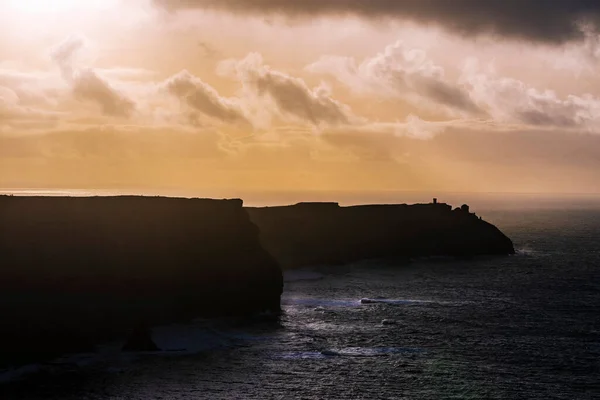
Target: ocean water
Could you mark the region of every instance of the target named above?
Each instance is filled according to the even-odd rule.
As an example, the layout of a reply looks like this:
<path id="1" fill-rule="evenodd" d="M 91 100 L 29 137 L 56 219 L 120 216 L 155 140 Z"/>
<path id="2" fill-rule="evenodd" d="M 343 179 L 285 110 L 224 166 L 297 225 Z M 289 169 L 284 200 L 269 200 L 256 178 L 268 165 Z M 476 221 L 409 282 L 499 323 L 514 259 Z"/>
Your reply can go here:
<path id="1" fill-rule="evenodd" d="M 313 399 L 600 399 L 600 206 L 593 202 L 582 204 L 547 204 L 543 207 L 492 207 L 482 212 L 484 218 L 498 225 L 514 242 L 519 254 L 508 257 L 484 258 L 468 261 L 421 260 L 408 265 L 392 265 L 374 261 L 336 267 L 318 267 L 287 273 L 282 315 L 277 319 L 267 316 L 238 320 L 196 321 L 192 324 L 158 328 L 155 335 L 159 345 L 171 351 L 159 354 L 123 356 L 108 345 L 98 354 L 73 356 L 50 365 L 30 366 L 22 371 L 5 371 L 0 378 L 8 382 L 0 386 L 0 399 Z"/>

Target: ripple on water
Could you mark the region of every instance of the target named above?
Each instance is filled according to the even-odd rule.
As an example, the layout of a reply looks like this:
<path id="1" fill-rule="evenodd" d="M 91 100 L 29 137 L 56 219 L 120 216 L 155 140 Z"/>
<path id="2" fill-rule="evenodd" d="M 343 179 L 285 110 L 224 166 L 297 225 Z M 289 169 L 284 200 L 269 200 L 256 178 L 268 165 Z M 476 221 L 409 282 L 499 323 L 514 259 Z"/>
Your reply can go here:
<path id="1" fill-rule="evenodd" d="M 404 347 L 349 347 L 336 349 L 335 348 L 318 351 L 296 351 L 282 352 L 274 354 L 274 358 L 289 359 L 296 359 L 300 360 L 307 359 L 325 359 L 331 357 L 377 357 L 395 355 L 410 355 L 421 354 L 425 352 L 425 349 Z"/>

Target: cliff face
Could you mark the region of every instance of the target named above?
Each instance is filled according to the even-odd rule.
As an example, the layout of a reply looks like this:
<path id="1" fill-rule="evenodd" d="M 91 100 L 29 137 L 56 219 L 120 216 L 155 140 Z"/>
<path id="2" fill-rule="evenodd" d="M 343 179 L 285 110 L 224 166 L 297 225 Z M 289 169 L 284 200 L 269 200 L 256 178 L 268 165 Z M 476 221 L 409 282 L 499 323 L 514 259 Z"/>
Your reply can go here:
<path id="1" fill-rule="evenodd" d="M 19 197 L 2 196 L 0 200 L 0 330 L 0 365 L 15 362 L 26 362 L 67 352 L 88 350 L 93 344 L 123 336 L 138 323 L 158 324 L 204 316 L 220 316 L 278 309 L 283 284 L 281 271 L 276 261 L 261 247 L 257 228 L 250 220 L 241 200 L 215 200 L 130 197 L 95 198 Z"/>
<path id="2" fill-rule="evenodd" d="M 365 259 L 398 257 L 405 258 L 424 256 L 447 256 L 466 257 L 480 255 L 505 255 L 514 253 L 513 243 L 500 230 L 469 212 L 467 206 L 453 211 L 450 206 L 445 204 L 391 205 L 340 207 L 335 203 L 302 203 L 294 206 L 259 208 L 247 208 L 250 216 L 260 229 L 263 246 L 286 268 L 325 264 L 340 264 Z"/>

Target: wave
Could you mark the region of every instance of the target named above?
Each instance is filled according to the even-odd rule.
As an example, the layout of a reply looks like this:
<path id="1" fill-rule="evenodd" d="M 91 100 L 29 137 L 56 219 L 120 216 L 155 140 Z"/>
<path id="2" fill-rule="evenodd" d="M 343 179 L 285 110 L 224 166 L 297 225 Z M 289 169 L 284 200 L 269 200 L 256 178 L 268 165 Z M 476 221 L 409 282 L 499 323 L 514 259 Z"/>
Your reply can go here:
<path id="1" fill-rule="evenodd" d="M 292 360 L 303 359 L 324 359 L 327 357 L 320 352 L 316 351 L 298 351 L 296 352 L 284 352 L 278 353 L 273 356 L 275 358 Z"/>
<path id="2" fill-rule="evenodd" d="M 399 299 L 377 298 L 363 298 L 359 300 L 351 299 L 328 299 L 318 298 L 296 297 L 284 297 L 282 299 L 282 305 L 290 307 L 299 306 L 308 308 L 312 308 L 316 311 L 322 311 L 328 308 L 347 307 L 359 307 L 362 305 L 378 304 L 399 305 L 413 305 L 432 304 L 434 303 L 439 304 L 440 302 L 430 300 L 412 299 Z"/>
<path id="3" fill-rule="evenodd" d="M 277 353 L 274 358 L 291 359 L 324 359 L 332 357 L 382 357 L 394 355 L 414 355 L 426 352 L 422 349 L 416 348 L 390 347 L 346 347 L 348 348 L 332 349 L 327 349 L 320 351 L 302 351 Z"/>
<path id="4" fill-rule="evenodd" d="M 517 256 L 526 257 L 534 257 L 538 256 L 543 255 L 543 253 L 537 250 L 536 250 L 529 248 L 517 248 L 516 250 L 515 248 L 515 253 Z"/>
<path id="5" fill-rule="evenodd" d="M 282 297 L 282 302 L 281 302 L 283 306 L 300 306 L 313 308 L 317 308 L 321 309 L 329 307 L 356 307 L 360 306 L 360 301 L 352 299 L 331 299 L 296 297 Z"/>
<path id="6" fill-rule="evenodd" d="M 424 349 L 415 348 L 393 347 L 347 347 L 349 348 L 322 350 L 321 354 L 332 357 L 337 356 L 364 357 L 372 357 L 394 355 L 423 353 Z"/>
<path id="7" fill-rule="evenodd" d="M 426 304 L 435 303 L 432 301 L 427 300 L 409 299 L 396 299 L 374 298 L 363 298 L 360 300 L 360 304 L 379 304 L 402 305 L 407 305 Z"/>

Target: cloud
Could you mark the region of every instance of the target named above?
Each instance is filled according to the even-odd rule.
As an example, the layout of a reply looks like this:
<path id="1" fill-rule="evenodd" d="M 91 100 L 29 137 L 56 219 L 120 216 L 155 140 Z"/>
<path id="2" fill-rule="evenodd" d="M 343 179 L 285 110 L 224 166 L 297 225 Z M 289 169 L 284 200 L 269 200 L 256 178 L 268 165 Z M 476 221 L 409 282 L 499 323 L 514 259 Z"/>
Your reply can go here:
<path id="1" fill-rule="evenodd" d="M 60 88 L 52 74 L 44 71 L 19 71 L 8 69 L 0 69 L 0 86 L 8 88 L 17 96 L 18 101 L 21 105 L 36 106 L 44 105 L 45 106 L 56 106 L 56 98 Z"/>
<path id="2" fill-rule="evenodd" d="M 347 0 L 198 0 L 153 0 L 155 4 L 168 9 L 187 9 L 194 8 L 233 12 L 245 15 L 249 13 L 260 15 L 282 15 L 290 17 L 341 16 L 351 15 L 360 17 L 410 20 L 425 24 L 433 24 L 464 35 L 494 34 L 506 37 L 549 43 L 562 43 L 567 41 L 583 39 L 584 35 L 581 27 L 584 23 L 589 29 L 597 31 L 600 26 L 600 2 L 593 0 L 454 0 L 371 0 L 367 1 Z"/>
<path id="3" fill-rule="evenodd" d="M 38 108 L 23 106 L 17 93 L 11 89 L 6 87 L 0 86 L 0 133 L 51 128 L 57 124 L 60 116 L 58 112 L 45 111 Z"/>
<path id="4" fill-rule="evenodd" d="M 146 80 L 154 77 L 156 74 L 155 72 L 147 69 L 137 68 L 117 67 L 112 68 L 100 69 L 94 69 L 97 73 L 105 78 L 109 79 L 113 79 L 131 81 L 137 81 Z"/>
<path id="5" fill-rule="evenodd" d="M 246 94 L 254 97 L 259 101 L 270 100 L 273 108 L 272 112 L 286 118 L 318 126 L 324 124 L 344 124 L 351 123 L 354 118 L 349 107 L 333 99 L 329 90 L 324 85 L 313 89 L 309 88 L 304 80 L 273 69 L 264 63 L 262 56 L 257 53 L 253 53 L 241 60 L 229 60 L 221 63 L 220 70 L 222 74 L 231 74 L 242 82 Z"/>
<path id="6" fill-rule="evenodd" d="M 60 69 L 63 79 L 71 84 L 74 79 L 75 71 L 76 57 L 79 51 L 85 47 L 85 39 L 79 36 L 70 36 L 52 50 L 51 55 L 52 60 L 57 64 Z"/>
<path id="7" fill-rule="evenodd" d="M 540 90 L 522 81 L 516 79 L 498 76 L 492 71 L 482 71 L 477 61 L 470 61 L 466 66 L 461 80 L 469 87 L 470 96 L 490 113 L 493 119 L 502 123 L 519 123 L 531 126 L 559 128 L 600 133 L 600 99 L 591 95 L 580 96 L 574 95 L 568 95 L 562 98 L 555 92 L 551 90 Z"/>
<path id="8" fill-rule="evenodd" d="M 73 83 L 73 92 L 76 98 L 82 100 L 88 100 L 99 104 L 104 115 L 119 117 L 130 117 L 135 110 L 135 103 L 123 94 L 117 90 L 101 77 L 92 68 L 85 68 L 77 71 L 74 76 Z"/>
<path id="9" fill-rule="evenodd" d="M 476 59 L 467 60 L 460 77 L 454 80 L 447 79 L 444 69 L 432 61 L 424 50 L 407 48 L 401 41 L 386 47 L 384 51 L 359 63 L 353 57 L 326 56 L 306 68 L 311 72 L 330 74 L 357 93 L 374 95 L 379 98 L 398 98 L 406 100 L 418 107 L 437 111 L 441 110 L 463 119 L 467 124 L 469 120 L 487 120 L 496 124 L 513 124 L 542 128 L 557 128 L 600 133 L 600 99 L 591 95 L 569 95 L 562 97 L 552 90 L 540 89 L 517 79 L 499 76 L 493 69 L 483 70 Z M 380 124 L 388 127 L 399 126 L 405 131 L 403 124 Z M 427 132 L 433 125 L 418 125 Z M 408 129 L 409 137 L 417 130 Z"/>
<path id="10" fill-rule="evenodd" d="M 164 84 L 167 91 L 195 111 L 225 123 L 241 123 L 248 124 L 250 123 L 246 116 L 237 99 L 230 99 L 223 97 L 211 86 L 191 74 L 187 71 L 183 71 L 168 79 Z"/>
<path id="11" fill-rule="evenodd" d="M 75 97 L 80 100 L 93 102 L 99 105 L 104 115 L 116 117 L 130 117 L 134 112 L 136 107 L 135 102 L 130 99 L 123 93 L 112 86 L 109 81 L 102 77 L 93 68 L 81 68 L 77 67 L 76 58 L 80 50 L 85 47 L 85 40 L 77 36 L 73 36 L 68 38 L 56 47 L 51 54 L 53 60 L 59 67 L 63 78 L 70 86 Z"/>
<path id="12" fill-rule="evenodd" d="M 384 51 L 371 58 L 367 58 L 360 65 L 353 57 L 327 56 L 323 57 L 318 61 L 307 67 L 309 71 L 317 73 L 326 73 L 332 75 L 355 91 L 388 97 L 406 99 L 418 105 L 428 104 L 434 107 L 445 107 L 449 112 L 477 115 L 482 114 L 482 110 L 472 101 L 465 87 L 448 81 L 445 77 L 444 69 L 430 60 L 424 50 L 409 48 L 400 41 L 386 47 Z"/>
<path id="13" fill-rule="evenodd" d="M 491 124 L 478 120 L 463 119 L 439 121 L 427 121 L 415 115 L 411 114 L 402 122 L 370 122 L 361 126 L 357 125 L 355 130 L 367 133 L 370 132 L 381 134 L 391 134 L 398 137 L 403 137 L 426 140 L 431 139 L 449 129 L 471 129 L 484 126 L 490 129 L 494 129 Z"/>
<path id="14" fill-rule="evenodd" d="M 209 43 L 204 41 L 199 41 L 198 44 L 198 48 L 199 48 L 202 55 L 204 57 L 208 59 L 213 59 L 221 55 L 221 52 L 214 47 Z"/>

